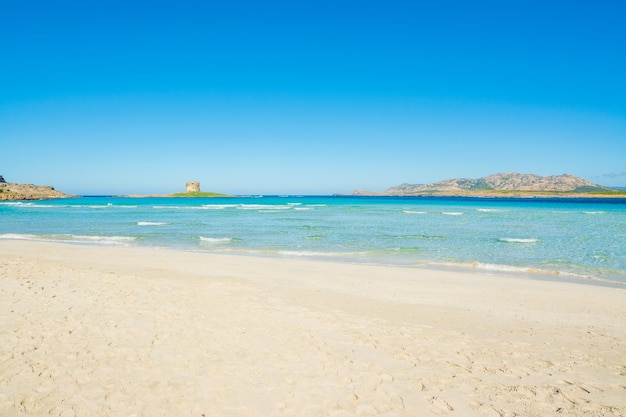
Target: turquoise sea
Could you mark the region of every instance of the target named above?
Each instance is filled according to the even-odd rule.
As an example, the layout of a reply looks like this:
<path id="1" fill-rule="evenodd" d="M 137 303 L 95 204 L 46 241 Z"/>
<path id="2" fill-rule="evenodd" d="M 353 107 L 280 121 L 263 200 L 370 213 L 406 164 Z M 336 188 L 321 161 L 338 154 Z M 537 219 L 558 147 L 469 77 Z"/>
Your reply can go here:
<path id="1" fill-rule="evenodd" d="M 226 198 L 140 198 L 90 197 L 45 201 L 0 202 L 0 240 L 21 239 L 66 242 L 79 244 L 162 247 L 184 250 L 286 257 L 294 257 L 396 265 L 459 268 L 486 273 L 529 274 L 541 278 L 584 280 L 626 286 L 626 199 L 526 199 L 303 196 L 254 196 Z"/>

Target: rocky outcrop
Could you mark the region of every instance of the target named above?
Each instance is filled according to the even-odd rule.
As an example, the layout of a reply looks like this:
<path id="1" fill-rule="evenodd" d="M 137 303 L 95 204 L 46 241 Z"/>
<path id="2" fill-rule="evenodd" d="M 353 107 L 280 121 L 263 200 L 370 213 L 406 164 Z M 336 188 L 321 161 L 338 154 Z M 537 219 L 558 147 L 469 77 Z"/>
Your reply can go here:
<path id="1" fill-rule="evenodd" d="M 433 195 L 449 196 L 474 195 L 526 195 L 535 193 L 539 195 L 550 193 L 573 193 L 586 194 L 612 191 L 610 189 L 590 182 L 582 178 L 567 174 L 552 176 L 542 176 L 531 174 L 509 173 L 499 173 L 476 179 L 466 178 L 449 179 L 426 185 L 416 184 L 403 184 L 392 187 L 382 193 L 370 193 L 357 190 L 354 195 L 390 195 L 401 196 L 420 195 L 424 196 Z"/>
<path id="2" fill-rule="evenodd" d="M 31 184 L 21 184 L 6 182 L 2 176 L 0 176 L 0 200 L 37 200 L 76 197 L 73 195 L 69 195 L 54 189 L 54 187 L 48 186 L 39 186 Z"/>

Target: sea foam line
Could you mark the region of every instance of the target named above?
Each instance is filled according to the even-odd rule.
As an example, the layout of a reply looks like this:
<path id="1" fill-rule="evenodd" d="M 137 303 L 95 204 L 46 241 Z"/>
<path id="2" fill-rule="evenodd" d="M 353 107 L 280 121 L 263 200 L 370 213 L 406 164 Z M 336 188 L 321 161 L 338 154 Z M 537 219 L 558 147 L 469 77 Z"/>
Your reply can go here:
<path id="1" fill-rule="evenodd" d="M 12 234 L 1 234 L 0 239 L 15 240 L 27 240 L 52 242 L 75 243 L 92 243 L 116 245 L 124 245 L 137 239 L 135 237 L 125 236 L 108 236 L 86 235 L 73 235 L 69 234 L 51 235 L 18 234 Z"/>
<path id="2" fill-rule="evenodd" d="M 537 276 L 554 277 L 558 277 L 562 279 L 569 279 L 577 281 L 601 283 L 623 287 L 624 282 L 604 278 L 596 276 L 559 270 L 552 270 L 530 267 L 526 267 L 506 265 L 475 262 L 470 265 L 471 268 L 476 269 L 480 271 L 510 273 L 516 275 L 520 274 Z"/>
<path id="3" fill-rule="evenodd" d="M 9 202 L 1 202 L 0 205 L 16 207 L 27 208 L 46 208 L 65 207 L 69 207 L 67 206 L 61 205 L 39 204 L 31 202 L 23 202 L 19 201 L 17 202 L 11 201 Z"/>
<path id="4" fill-rule="evenodd" d="M 139 226 L 160 226 L 167 225 L 170 223 L 162 222 L 156 222 L 144 221 L 141 221 L 137 222 L 138 227 Z"/>
<path id="5" fill-rule="evenodd" d="M 557 270 L 542 269 L 529 266 L 518 266 L 478 262 L 464 263 L 439 262 L 435 261 L 421 264 L 416 266 L 427 267 L 439 267 L 459 269 L 463 270 L 470 269 L 485 273 L 500 273 L 516 275 L 526 275 L 552 277 L 558 277 L 562 279 L 571 279 L 583 281 L 600 282 L 611 284 L 623 285 L 623 282 L 602 278 L 590 275 Z"/>

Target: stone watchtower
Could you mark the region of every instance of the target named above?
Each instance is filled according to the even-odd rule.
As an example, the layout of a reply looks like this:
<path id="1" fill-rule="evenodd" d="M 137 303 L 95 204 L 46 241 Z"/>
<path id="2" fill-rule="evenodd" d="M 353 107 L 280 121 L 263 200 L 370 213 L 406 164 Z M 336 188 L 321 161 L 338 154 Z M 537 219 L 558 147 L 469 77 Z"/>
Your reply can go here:
<path id="1" fill-rule="evenodd" d="M 186 191 L 187 193 L 192 192 L 200 192 L 200 183 L 196 181 L 192 181 L 194 182 L 187 182 L 186 185 Z"/>

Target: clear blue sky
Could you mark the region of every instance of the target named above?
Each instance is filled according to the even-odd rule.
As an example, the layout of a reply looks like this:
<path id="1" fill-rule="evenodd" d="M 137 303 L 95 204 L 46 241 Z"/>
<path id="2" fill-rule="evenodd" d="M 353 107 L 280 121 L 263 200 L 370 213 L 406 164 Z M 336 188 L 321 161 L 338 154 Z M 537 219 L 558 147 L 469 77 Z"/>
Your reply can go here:
<path id="1" fill-rule="evenodd" d="M 550 175 L 570 173 L 604 185 L 626 186 L 626 1 L 520 1 L 393 1 L 296 1 L 62 1 L 3 0 L 0 4 L 0 173 L 7 181 L 52 185 L 65 192 L 87 194 L 179 191 L 187 180 L 200 180 L 203 190 L 240 194 L 315 194 L 348 193 L 355 189 L 380 190 L 402 183 L 428 183 L 452 177 L 478 177 L 505 171 Z"/>

